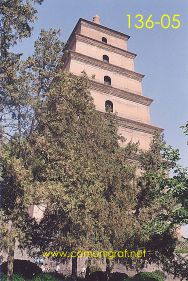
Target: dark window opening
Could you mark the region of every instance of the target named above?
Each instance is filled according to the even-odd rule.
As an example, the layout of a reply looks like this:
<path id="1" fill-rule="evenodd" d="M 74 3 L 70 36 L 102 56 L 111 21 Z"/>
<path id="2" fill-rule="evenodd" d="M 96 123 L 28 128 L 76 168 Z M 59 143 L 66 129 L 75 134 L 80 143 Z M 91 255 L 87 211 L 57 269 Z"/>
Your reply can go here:
<path id="1" fill-rule="evenodd" d="M 103 55 L 103 60 L 104 62 L 108 62 L 109 64 L 109 57 L 107 55 Z"/>
<path id="2" fill-rule="evenodd" d="M 108 101 L 105 101 L 105 111 L 108 112 L 113 112 L 113 104 L 110 100 L 106 100 Z"/>
<path id="3" fill-rule="evenodd" d="M 109 76 L 105 76 L 104 79 L 104 84 L 107 85 L 111 85 L 111 78 Z"/>
<path id="4" fill-rule="evenodd" d="M 102 38 L 102 42 L 107 44 L 107 38 L 103 37 Z"/>

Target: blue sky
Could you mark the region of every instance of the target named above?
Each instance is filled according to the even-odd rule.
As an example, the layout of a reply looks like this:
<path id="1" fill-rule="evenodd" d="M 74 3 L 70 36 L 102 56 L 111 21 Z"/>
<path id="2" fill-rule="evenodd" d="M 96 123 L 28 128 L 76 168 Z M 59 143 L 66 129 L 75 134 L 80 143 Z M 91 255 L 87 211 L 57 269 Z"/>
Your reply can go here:
<path id="1" fill-rule="evenodd" d="M 140 72 L 146 75 L 143 83 L 143 94 L 154 99 L 154 102 L 151 108 L 151 114 L 153 123 L 165 129 L 165 138 L 167 142 L 175 148 L 179 148 L 181 155 L 181 164 L 188 167 L 188 148 L 186 144 L 187 140 L 180 128 L 188 119 L 188 59 L 187 55 L 188 49 L 188 0 L 86 0 L 71 0 L 67 1 L 57 0 L 44 0 L 44 2 L 39 8 L 38 19 L 34 26 L 34 29 L 32 37 L 23 41 L 17 48 L 19 52 L 23 52 L 26 56 L 32 54 L 33 48 L 33 42 L 38 36 L 41 29 L 57 28 L 62 30 L 62 39 L 66 42 L 73 28 L 80 17 L 90 20 L 96 14 L 101 15 L 101 24 L 130 35 L 128 49 L 138 55 L 135 61 L 136 71 Z M 158 26 L 151 30 L 146 29 L 140 30 L 133 28 L 128 30 L 127 23 L 127 14 L 135 15 L 142 14 L 145 16 L 152 14 L 155 21 L 159 21 L 162 14 L 168 14 L 171 16 L 174 14 L 180 14 L 181 26 L 178 30 L 171 29 L 165 30 Z"/>

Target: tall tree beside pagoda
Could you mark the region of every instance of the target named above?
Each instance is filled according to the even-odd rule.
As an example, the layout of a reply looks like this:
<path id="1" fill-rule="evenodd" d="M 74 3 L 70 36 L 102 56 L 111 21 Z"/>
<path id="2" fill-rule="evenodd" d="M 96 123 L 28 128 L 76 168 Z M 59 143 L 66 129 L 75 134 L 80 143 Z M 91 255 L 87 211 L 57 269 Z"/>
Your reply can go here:
<path id="1" fill-rule="evenodd" d="M 2 0 L 0 3 L 0 53 L 0 105 L 1 137 L 1 150 L 4 141 L 7 141 L 7 135 L 9 140 L 13 134 L 16 133 L 21 135 L 21 121 L 25 112 L 25 106 L 27 102 L 26 97 L 22 95 L 19 90 L 20 88 L 20 80 L 18 76 L 18 71 L 20 67 L 20 60 L 21 54 L 16 54 L 11 51 L 11 48 L 15 46 L 19 40 L 29 37 L 31 35 L 32 27 L 32 23 L 36 20 L 37 11 L 34 4 L 41 4 L 44 0 L 34 0 L 30 1 L 16 0 Z M 8 280 L 12 280 L 12 275 L 13 261 L 10 255 L 8 254 Z M 8 227 L 6 227 L 10 233 L 9 238 L 11 237 L 12 229 L 12 218 L 2 215 L 1 218 L 8 222 Z M 13 253 L 14 244 L 12 240 L 7 245 L 8 253 Z"/>
<path id="2" fill-rule="evenodd" d="M 115 189 L 121 189 L 121 195 L 127 188 L 128 192 L 131 179 L 134 175 L 134 167 L 126 160 L 131 150 L 120 148 L 119 143 L 121 139 L 117 132 L 117 125 L 113 116 L 96 111 L 92 98 L 88 90 L 89 82 L 86 76 L 76 77 L 67 73 L 63 73 L 54 79 L 44 101 L 43 105 L 36 110 L 36 126 L 28 139 L 26 149 L 22 148 L 20 156 L 31 171 L 32 181 L 27 187 L 30 200 L 29 204 L 46 204 L 46 208 L 43 220 L 36 229 L 37 237 L 36 245 L 44 251 L 56 249 L 69 251 L 83 249 L 99 250 L 113 248 L 113 241 L 108 237 L 113 236 L 110 226 L 109 219 L 116 214 L 116 218 L 122 216 L 122 213 L 118 212 L 113 199 L 116 195 Z M 132 206 L 131 195 L 126 200 L 127 214 L 131 223 L 130 210 Z"/>

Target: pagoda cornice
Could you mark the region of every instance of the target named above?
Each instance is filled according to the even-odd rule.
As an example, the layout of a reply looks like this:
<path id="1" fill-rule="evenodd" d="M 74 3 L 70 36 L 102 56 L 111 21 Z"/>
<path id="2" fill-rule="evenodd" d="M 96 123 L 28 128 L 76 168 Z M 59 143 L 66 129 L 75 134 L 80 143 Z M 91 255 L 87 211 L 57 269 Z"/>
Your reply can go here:
<path id="1" fill-rule="evenodd" d="M 137 80 L 141 82 L 144 77 L 144 75 L 127 69 L 121 67 L 108 63 L 102 61 L 85 55 L 76 52 L 69 50 L 71 51 L 68 51 L 70 55 L 70 59 L 71 58 L 84 63 L 87 64 L 97 67 L 123 75 L 132 79 Z"/>
<path id="2" fill-rule="evenodd" d="M 116 31 L 112 29 L 95 23 L 82 18 L 80 18 L 77 23 L 75 27 L 72 32 L 67 41 L 66 46 L 69 45 L 70 41 L 72 41 L 72 39 L 75 35 L 79 33 L 78 29 L 79 30 L 81 25 L 85 25 L 85 26 L 89 27 L 98 31 L 103 31 L 103 33 L 108 35 L 115 36 L 117 38 L 122 39 L 126 41 L 130 38 L 130 36 L 118 31 Z"/>
<path id="3" fill-rule="evenodd" d="M 139 94 L 132 92 L 129 90 L 123 90 L 113 87 L 109 85 L 106 85 L 102 83 L 98 82 L 94 80 L 90 80 L 90 89 L 102 92 L 109 95 L 115 96 L 131 101 L 148 106 L 153 102 L 153 99 L 146 97 L 143 96 Z"/>
<path id="4" fill-rule="evenodd" d="M 160 134 L 161 133 L 165 130 L 159 127 L 155 126 L 145 123 L 128 119 L 121 117 L 117 116 L 117 118 L 119 126 L 123 127 L 124 128 L 134 129 L 134 130 L 143 132 L 148 133 L 154 135 L 158 133 Z"/>
<path id="5" fill-rule="evenodd" d="M 137 55 L 136 54 L 120 48 L 116 47 L 112 45 L 107 44 L 101 41 L 96 40 L 94 39 L 81 34 L 76 34 L 73 40 L 75 40 L 75 37 L 78 41 L 82 42 L 98 47 L 103 49 L 109 51 L 119 54 L 128 58 L 135 59 L 135 58 Z M 68 44 L 65 48 L 65 49 L 69 49 L 69 48 Z M 71 46 L 71 42 L 70 40 L 70 44 Z"/>
<path id="6" fill-rule="evenodd" d="M 87 19 L 80 18 L 78 22 L 79 23 L 81 23 L 86 26 L 96 30 L 98 31 L 102 31 L 101 30 L 106 34 L 117 37 L 118 38 L 123 39 L 127 41 L 130 37 L 130 36 L 121 32 L 117 31 L 105 26 L 98 24 L 95 23 L 91 21 L 85 20 Z"/>

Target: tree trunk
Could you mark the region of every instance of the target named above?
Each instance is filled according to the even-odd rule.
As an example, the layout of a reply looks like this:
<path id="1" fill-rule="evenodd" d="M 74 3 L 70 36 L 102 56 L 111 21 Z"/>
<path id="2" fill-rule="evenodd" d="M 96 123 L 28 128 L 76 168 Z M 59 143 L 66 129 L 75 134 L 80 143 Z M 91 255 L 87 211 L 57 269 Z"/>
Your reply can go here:
<path id="1" fill-rule="evenodd" d="M 8 255 L 7 260 L 7 281 L 12 281 L 13 279 L 13 268 L 14 256 L 15 244 L 15 240 L 13 236 L 12 238 L 12 223 L 10 220 L 9 225 L 8 233 L 9 237 L 9 243 L 7 251 Z"/>
<path id="2" fill-rule="evenodd" d="M 72 280 L 75 281 L 76 281 L 77 277 L 77 258 L 72 258 Z"/>
<path id="3" fill-rule="evenodd" d="M 91 259 L 92 258 L 88 258 L 87 264 L 86 271 L 85 279 L 88 280 L 89 280 L 90 273 Z"/>
<path id="4" fill-rule="evenodd" d="M 110 276 L 110 272 L 111 270 L 110 265 L 110 261 L 107 257 L 106 260 L 106 280 L 109 280 Z"/>

